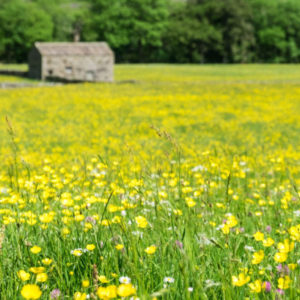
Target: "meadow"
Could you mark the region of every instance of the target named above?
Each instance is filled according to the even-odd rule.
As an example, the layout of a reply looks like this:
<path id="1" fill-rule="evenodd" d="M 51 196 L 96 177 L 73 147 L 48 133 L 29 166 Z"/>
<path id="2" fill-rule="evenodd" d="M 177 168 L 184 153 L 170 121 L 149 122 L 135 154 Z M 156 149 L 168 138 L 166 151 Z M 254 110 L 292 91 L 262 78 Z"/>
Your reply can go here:
<path id="1" fill-rule="evenodd" d="M 300 66 L 294 65 L 117 65 L 115 70 L 116 84 L 74 84 L 51 87 L 37 87 L 0 90 L 0 299 L 224 299 L 300 299 L 300 293 L 300 102 Z M 21 80 L 17 78 L 0 76 L 0 81 Z"/>

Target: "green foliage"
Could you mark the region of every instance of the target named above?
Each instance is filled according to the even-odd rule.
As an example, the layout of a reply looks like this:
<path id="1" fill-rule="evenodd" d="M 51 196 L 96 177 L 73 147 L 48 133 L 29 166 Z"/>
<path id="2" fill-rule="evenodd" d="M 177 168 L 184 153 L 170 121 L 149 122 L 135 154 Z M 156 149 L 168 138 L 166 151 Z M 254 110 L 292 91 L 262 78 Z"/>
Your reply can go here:
<path id="1" fill-rule="evenodd" d="M 155 61 L 154 51 L 162 47 L 162 36 L 165 31 L 168 19 L 168 1 L 164 0 L 122 0 L 118 1 L 102 0 L 94 0 L 91 6 L 92 15 L 89 23 L 86 27 L 85 38 L 91 40 L 95 39 L 107 41 L 116 51 L 117 57 L 124 61 Z"/>
<path id="2" fill-rule="evenodd" d="M 201 18 L 201 7 L 199 6 L 196 8 L 187 6 L 189 7 L 178 7 L 172 12 L 171 19 L 168 30 L 165 35 L 165 42 L 167 54 L 172 62 L 179 62 L 184 63 L 192 61 L 193 62 L 204 62 L 209 55 L 213 55 L 217 60 L 221 60 L 222 44 L 222 34 L 220 30 L 211 24 L 207 18 Z"/>
<path id="3" fill-rule="evenodd" d="M 37 40 L 58 41 L 73 41 L 76 37 L 86 41 L 107 41 L 116 53 L 117 62 L 146 62 L 213 63 L 217 62 L 230 63 L 269 62 L 300 62 L 300 2 L 296 0 L 188 0 L 184 1 L 174 0 L 120 0 L 116 1 L 106 0 L 0 0 L 0 60 L 13 61 L 26 61 L 27 53 L 32 43 Z"/>
<path id="4" fill-rule="evenodd" d="M 252 9 L 255 13 L 253 20 L 256 36 L 257 46 L 255 50 L 256 60 L 267 62 L 299 62 L 300 58 L 300 22 L 299 18 L 300 10 L 300 2 L 292 0 L 282 1 L 273 1 L 269 0 L 265 1 L 257 0 L 251 0 Z"/>
<path id="5" fill-rule="evenodd" d="M 251 22 L 250 8 L 246 1 L 242 0 L 200 0 L 202 1 L 189 2 L 186 6 L 177 8 L 172 15 L 170 26 L 167 34 L 167 38 L 173 47 L 169 50 L 172 56 L 174 48 L 180 49 L 184 49 L 183 52 L 174 52 L 175 56 L 173 58 L 174 61 L 188 62 L 246 62 L 250 61 L 251 55 L 251 47 L 254 42 L 253 28 Z"/>
<path id="6" fill-rule="evenodd" d="M 0 3 L 0 18 L 1 22 L 0 29 L 0 39 L 1 43 L 0 52 L 0 57 L 5 60 L 12 61 L 22 61 L 26 57 L 29 50 L 33 43 L 38 40 L 41 41 L 46 41 L 51 39 L 52 35 L 53 25 L 49 16 L 34 3 L 29 2 L 25 2 L 21 0 L 13 0 Z"/>
<path id="7" fill-rule="evenodd" d="M 65 41 L 72 40 L 75 32 L 77 30 L 81 31 L 83 26 L 84 21 L 87 17 L 89 6 L 89 2 L 86 0 L 75 0 L 77 1 L 69 0 L 56 0 L 52 1 L 44 0 L 34 0 L 40 7 L 50 15 L 54 26 L 53 34 L 52 39 L 56 41 Z"/>

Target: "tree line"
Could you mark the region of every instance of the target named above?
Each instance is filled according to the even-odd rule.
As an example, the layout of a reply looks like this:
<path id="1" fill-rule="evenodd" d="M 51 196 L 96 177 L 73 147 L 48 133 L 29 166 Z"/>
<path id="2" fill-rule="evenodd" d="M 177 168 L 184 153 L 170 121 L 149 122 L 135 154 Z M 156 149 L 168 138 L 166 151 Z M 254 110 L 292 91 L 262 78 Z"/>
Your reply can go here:
<path id="1" fill-rule="evenodd" d="M 28 51 L 35 41 L 71 41 L 79 38 L 83 41 L 107 41 L 115 52 L 117 62 L 159 62 L 182 63 L 240 63 L 263 62 L 273 63 L 294 62 L 300 62 L 300 0 L 113 0 L 0 0 L 0 60 L 7 62 L 23 62 L 27 60 Z"/>

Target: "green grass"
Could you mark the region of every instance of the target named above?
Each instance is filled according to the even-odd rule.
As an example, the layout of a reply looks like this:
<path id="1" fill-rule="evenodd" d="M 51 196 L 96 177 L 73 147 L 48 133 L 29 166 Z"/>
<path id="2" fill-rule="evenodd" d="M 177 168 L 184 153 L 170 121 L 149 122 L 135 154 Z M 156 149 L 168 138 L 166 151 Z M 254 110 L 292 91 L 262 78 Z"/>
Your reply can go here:
<path id="1" fill-rule="evenodd" d="M 28 65 L 26 64 L 6 64 L 0 63 L 0 70 L 12 70 L 23 71 L 27 71 L 28 69 Z"/>
<path id="2" fill-rule="evenodd" d="M 94 297 L 110 285 L 119 287 L 119 298 L 123 295 L 119 281 L 122 276 L 128 276 L 136 290 L 136 296 L 142 299 L 297 299 L 300 295 L 299 262 L 300 225 L 299 218 L 300 164 L 299 114 L 300 110 L 300 67 L 293 65 L 117 65 L 115 69 L 116 84 L 75 84 L 52 87 L 35 87 L 23 89 L 0 90 L 0 153 L 1 157 L 0 186 L 0 299 L 22 299 L 21 290 L 27 284 L 37 284 L 42 292 L 41 299 L 48 299 L 53 289 L 59 289 L 66 299 L 72 299 L 76 292 Z M 39 282 L 31 267 L 44 266 L 48 277 L 47 282 Z M 258 231 L 275 242 L 269 246 L 253 237 Z M 21 269 L 30 274 L 30 279 L 22 281 L 17 274 Z M 250 279 L 235 286 L 234 279 L 242 274 Z M 252 256 L 262 250 L 265 255 L 256 264 Z M 35 244 L 42 248 L 36 255 L 30 251 Z M 146 249 L 155 244 L 154 254 L 147 254 Z M 265 282 L 272 284 L 269 292 L 262 287 Z M 81 248 L 82 254 L 77 257 L 71 251 Z M 107 276 L 108 284 L 98 279 L 100 275 Z M 281 258 L 283 271 L 279 272 L 278 254 Z M 82 280 L 89 280 L 90 286 L 82 287 Z M 50 266 L 43 263 L 44 258 L 52 259 Z M 165 277 L 171 277 L 174 282 L 164 283 Z M 278 295 L 277 288 L 284 289 L 284 295 Z M 91 244 L 95 246 L 94 250 L 84 251 Z M 140 215 L 147 221 L 138 222 Z M 110 287 L 111 296 L 115 287 Z M 124 245 L 119 251 L 117 245 Z"/>

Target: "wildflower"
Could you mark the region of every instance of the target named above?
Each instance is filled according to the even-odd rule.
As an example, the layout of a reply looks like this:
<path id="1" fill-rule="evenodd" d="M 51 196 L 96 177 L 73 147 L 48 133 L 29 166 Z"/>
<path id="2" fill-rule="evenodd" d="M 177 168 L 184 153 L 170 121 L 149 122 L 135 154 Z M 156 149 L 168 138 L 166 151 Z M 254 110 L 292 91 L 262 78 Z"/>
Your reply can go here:
<path id="1" fill-rule="evenodd" d="M 45 270 L 45 268 L 43 267 L 32 267 L 28 270 L 35 274 L 43 273 Z"/>
<path id="2" fill-rule="evenodd" d="M 299 243 L 300 239 L 300 224 L 296 225 L 298 226 L 292 226 L 291 229 L 290 227 L 288 231 L 292 240 L 294 241 L 298 241 Z"/>
<path id="3" fill-rule="evenodd" d="M 108 280 L 107 280 L 106 276 L 102 275 L 100 275 L 99 277 L 98 275 L 98 280 L 102 283 L 107 283 L 110 281 Z"/>
<path id="4" fill-rule="evenodd" d="M 114 285 L 110 285 L 106 287 L 99 287 L 97 290 L 97 294 L 99 298 L 105 300 L 115 298 L 117 297 L 117 287 Z"/>
<path id="5" fill-rule="evenodd" d="M 183 212 L 182 214 L 182 210 L 178 209 L 174 209 L 173 212 L 174 214 L 178 216 L 182 216 Z"/>
<path id="6" fill-rule="evenodd" d="M 250 276 L 246 276 L 246 274 L 242 273 L 241 273 L 237 276 L 239 277 L 233 276 L 232 277 L 232 284 L 235 286 L 239 286 L 239 287 L 244 285 L 250 281 Z"/>
<path id="7" fill-rule="evenodd" d="M 177 241 L 176 239 L 175 244 L 179 249 L 182 249 L 183 247 L 183 243 L 178 240 Z"/>
<path id="8" fill-rule="evenodd" d="M 188 291 L 191 292 L 193 292 L 193 287 L 188 287 Z"/>
<path id="9" fill-rule="evenodd" d="M 264 239 L 264 234 L 263 233 L 258 231 L 259 232 L 257 232 L 252 236 L 254 237 L 256 241 L 263 241 Z"/>
<path id="10" fill-rule="evenodd" d="M 135 220 L 139 228 L 146 228 L 148 224 L 148 222 L 146 218 L 142 216 L 138 216 L 134 218 L 136 219 Z"/>
<path id="11" fill-rule="evenodd" d="M 42 223 L 48 223 L 52 222 L 53 218 L 54 218 L 54 214 L 52 213 L 46 213 L 42 214 L 39 218 Z"/>
<path id="12" fill-rule="evenodd" d="M 48 279 L 48 275 L 45 273 L 38 273 L 36 279 L 37 282 L 46 282 Z"/>
<path id="13" fill-rule="evenodd" d="M 17 272 L 18 277 L 23 281 L 26 281 L 30 279 L 30 273 L 25 272 L 27 271 L 21 270 Z"/>
<path id="14" fill-rule="evenodd" d="M 101 225 L 104 226 L 108 226 L 112 223 L 110 222 L 112 221 L 106 219 L 102 220 Z"/>
<path id="15" fill-rule="evenodd" d="M 114 218 L 113 216 L 112 223 L 117 224 L 121 223 L 121 218 L 119 216 L 115 216 Z"/>
<path id="16" fill-rule="evenodd" d="M 71 254 L 77 257 L 81 256 L 83 253 L 81 249 L 75 249 L 71 251 Z"/>
<path id="17" fill-rule="evenodd" d="M 284 276 L 284 278 L 282 278 L 282 277 L 278 279 L 278 288 L 282 290 L 288 289 L 291 281 L 289 276 Z"/>
<path id="18" fill-rule="evenodd" d="M 193 207 L 197 204 L 196 203 L 192 198 L 188 197 L 187 197 L 185 201 L 188 207 L 192 208 Z"/>
<path id="19" fill-rule="evenodd" d="M 124 245 L 120 244 L 118 244 L 114 247 L 118 250 L 122 250 L 124 247 Z"/>
<path id="20" fill-rule="evenodd" d="M 194 167 L 194 169 L 193 167 L 191 171 L 193 172 L 204 171 L 202 170 L 207 170 L 206 167 L 205 167 L 202 165 L 198 165 Z"/>
<path id="21" fill-rule="evenodd" d="M 175 279 L 171 277 L 165 277 L 163 281 L 165 282 L 163 283 L 174 283 Z"/>
<path id="22" fill-rule="evenodd" d="M 30 250 L 33 254 L 37 254 L 41 251 L 41 247 L 37 246 L 33 246 Z"/>
<path id="23" fill-rule="evenodd" d="M 132 231 L 132 234 L 139 237 L 139 238 L 143 238 L 143 232 L 139 231 Z"/>
<path id="24" fill-rule="evenodd" d="M 283 266 L 281 265 L 283 264 L 279 264 L 277 267 L 278 274 L 279 273 L 282 275 L 288 275 L 290 272 L 290 270 L 288 266 L 287 265 Z"/>
<path id="25" fill-rule="evenodd" d="M 263 242 L 263 246 L 268 247 L 272 246 L 274 244 L 274 240 L 271 238 L 266 238 L 268 239 L 264 239 Z"/>
<path id="26" fill-rule="evenodd" d="M 280 253 L 287 253 L 293 250 L 294 248 L 294 242 L 290 242 L 288 241 L 290 240 L 286 239 L 285 238 L 284 243 L 278 243 L 277 247 Z"/>
<path id="27" fill-rule="evenodd" d="M 86 247 L 87 250 L 92 251 L 94 250 L 96 246 L 93 244 L 88 244 Z"/>
<path id="28" fill-rule="evenodd" d="M 44 259 L 42 259 L 42 263 L 45 265 L 50 265 L 52 263 L 52 259 L 46 258 Z"/>
<path id="29" fill-rule="evenodd" d="M 81 214 L 79 214 L 74 217 L 75 221 L 80 222 L 84 220 L 85 218 L 85 216 Z"/>
<path id="30" fill-rule="evenodd" d="M 75 293 L 73 296 L 73 299 L 76 300 L 86 300 L 87 298 L 87 297 L 86 293 L 76 292 Z"/>
<path id="31" fill-rule="evenodd" d="M 50 294 L 50 299 L 55 299 L 53 300 L 59 299 L 59 298 L 61 295 L 61 291 L 58 289 L 54 289 Z"/>
<path id="32" fill-rule="evenodd" d="M 264 256 L 264 251 L 262 250 L 259 251 L 254 253 L 253 254 L 252 264 L 258 264 L 263 260 Z"/>
<path id="33" fill-rule="evenodd" d="M 28 284 L 24 286 L 23 287 L 21 291 L 21 295 L 26 299 L 30 299 L 34 300 L 35 299 L 39 299 L 41 297 L 42 293 L 39 287 L 40 286 L 38 286 L 34 284 Z"/>
<path id="34" fill-rule="evenodd" d="M 261 280 L 257 280 L 252 283 L 249 283 L 250 291 L 253 293 L 260 293 L 262 289 L 262 284 Z"/>
<path id="35" fill-rule="evenodd" d="M 136 292 L 136 290 L 131 283 L 127 283 L 129 284 L 121 284 L 117 289 L 117 294 L 121 297 L 127 297 L 135 294 Z"/>
<path id="36" fill-rule="evenodd" d="M 155 253 L 157 248 L 155 245 L 153 245 L 148 247 L 144 250 L 147 254 L 151 255 Z"/>
<path id="37" fill-rule="evenodd" d="M 245 228 L 237 228 L 236 227 L 235 232 L 237 235 L 245 231 L 242 230 Z"/>
<path id="38" fill-rule="evenodd" d="M 298 211 L 294 211 L 294 213 L 296 217 L 300 217 L 300 210 L 296 210 Z"/>
<path id="39" fill-rule="evenodd" d="M 288 256 L 287 253 L 283 253 L 277 252 L 274 256 L 274 260 L 277 262 L 282 263 L 280 262 L 284 262 L 286 261 Z"/>
<path id="40" fill-rule="evenodd" d="M 296 269 L 297 265 L 298 264 L 288 264 L 288 268 L 291 270 L 292 270 Z"/>
<path id="41" fill-rule="evenodd" d="M 85 219 L 85 222 L 90 223 L 94 225 L 96 224 L 96 220 L 92 217 L 91 216 L 87 216 Z"/>
<path id="42" fill-rule="evenodd" d="M 233 215 L 228 215 L 227 214 L 226 219 L 227 217 L 226 224 L 229 228 L 235 227 L 236 226 L 238 222 L 235 216 Z"/>
<path id="43" fill-rule="evenodd" d="M 220 282 L 216 282 L 210 279 L 206 280 L 205 281 L 205 288 L 215 287 L 216 286 L 220 286 L 221 284 Z"/>
<path id="44" fill-rule="evenodd" d="M 280 289 L 276 289 L 276 293 L 278 293 L 280 295 L 284 295 L 285 291 L 284 293 L 284 290 Z"/>
<path id="45" fill-rule="evenodd" d="M 131 279 L 128 277 L 122 276 L 119 278 L 119 282 L 122 283 L 127 284 L 131 282 Z"/>
<path id="46" fill-rule="evenodd" d="M 229 234 L 230 230 L 230 227 L 226 224 L 222 224 L 221 227 L 221 229 L 224 235 L 225 233 L 225 235 Z"/>
<path id="47" fill-rule="evenodd" d="M 89 280 L 83 280 L 82 283 L 82 287 L 85 288 L 89 287 L 90 283 Z"/>
<path id="48" fill-rule="evenodd" d="M 66 227 L 65 226 L 62 230 L 62 234 L 65 236 L 69 234 L 70 234 L 70 230 Z"/>
<path id="49" fill-rule="evenodd" d="M 279 273 L 281 273 L 283 270 L 282 264 L 279 264 L 276 268 Z"/>
<path id="50" fill-rule="evenodd" d="M 271 226 L 268 225 L 265 230 L 269 233 L 270 233 L 272 229 Z"/>
<path id="51" fill-rule="evenodd" d="M 267 281 L 263 282 L 262 286 L 262 290 L 264 290 L 266 292 L 270 292 L 271 290 L 271 283 Z"/>
<path id="52" fill-rule="evenodd" d="M 255 249 L 251 246 L 246 245 L 245 244 L 244 249 L 251 252 L 255 252 Z"/>

